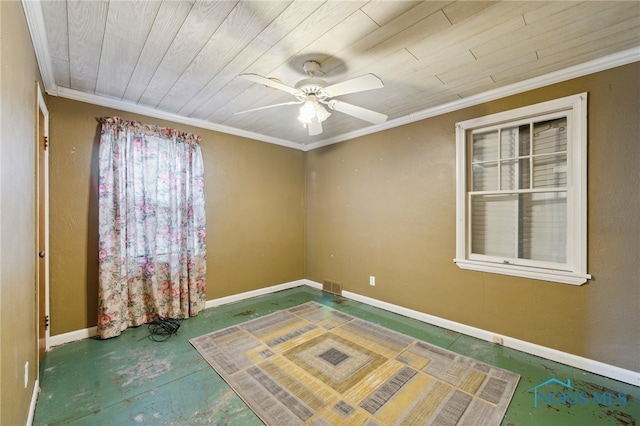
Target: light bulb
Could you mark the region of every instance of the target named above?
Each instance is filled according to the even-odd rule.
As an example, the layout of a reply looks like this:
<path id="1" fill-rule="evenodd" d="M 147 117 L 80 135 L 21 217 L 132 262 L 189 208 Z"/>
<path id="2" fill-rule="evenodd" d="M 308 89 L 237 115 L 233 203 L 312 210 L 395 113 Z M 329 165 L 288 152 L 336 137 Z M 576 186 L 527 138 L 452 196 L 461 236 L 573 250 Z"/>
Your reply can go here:
<path id="1" fill-rule="evenodd" d="M 320 103 L 316 103 L 315 106 L 315 113 L 319 122 L 323 122 L 324 121 L 331 115 Z"/>
<path id="2" fill-rule="evenodd" d="M 300 115 L 298 116 L 298 120 L 304 123 L 310 123 L 316 116 L 316 109 L 313 101 L 309 100 L 306 100 L 300 109 Z"/>

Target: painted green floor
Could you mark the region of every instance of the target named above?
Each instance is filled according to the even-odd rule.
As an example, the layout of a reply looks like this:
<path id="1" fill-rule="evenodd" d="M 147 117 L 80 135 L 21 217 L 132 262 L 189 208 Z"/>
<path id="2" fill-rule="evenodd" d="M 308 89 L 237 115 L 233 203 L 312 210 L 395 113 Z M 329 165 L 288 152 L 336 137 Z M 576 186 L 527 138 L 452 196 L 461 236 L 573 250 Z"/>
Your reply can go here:
<path id="1" fill-rule="evenodd" d="M 506 426 L 533 425 L 608 425 L 627 426 L 640 424 L 640 388 L 606 378 L 433 326 L 357 302 L 324 293 L 306 286 L 205 310 L 196 317 L 184 321 L 176 335 L 163 342 L 150 341 L 147 326 L 127 330 L 120 337 L 108 340 L 88 339 L 55 348 L 44 357 L 34 424 L 107 425 L 194 425 L 201 424 L 250 426 L 263 424 L 200 356 L 187 340 L 194 337 L 263 315 L 312 300 L 462 354 L 518 373 L 522 376 L 502 424 Z M 575 399 L 578 404 L 540 403 L 534 408 L 534 394 L 529 390 L 552 377 L 564 382 L 569 379 L 576 392 L 600 395 L 600 404 L 592 399 Z M 617 398 L 618 393 L 626 393 L 626 402 Z M 607 391 L 614 396 L 606 400 Z"/>

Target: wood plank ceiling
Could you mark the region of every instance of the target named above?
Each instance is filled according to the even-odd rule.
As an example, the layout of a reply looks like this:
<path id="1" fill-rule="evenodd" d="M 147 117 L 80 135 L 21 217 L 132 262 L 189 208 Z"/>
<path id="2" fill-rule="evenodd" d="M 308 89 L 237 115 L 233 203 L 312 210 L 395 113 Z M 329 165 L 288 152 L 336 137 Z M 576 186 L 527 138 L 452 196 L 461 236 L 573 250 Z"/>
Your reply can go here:
<path id="1" fill-rule="evenodd" d="M 295 100 L 292 95 L 237 77 L 247 72 L 277 79 L 290 86 L 306 76 L 301 65 L 310 58 L 322 64 L 321 77 L 331 84 L 371 72 L 383 80 L 385 88 L 339 97 L 344 101 L 383 113 L 392 120 L 518 82 L 530 79 L 640 46 L 640 3 L 636 1 L 513 1 L 287 1 L 52 1 L 40 1 L 43 18 L 47 57 L 51 67 L 54 84 L 46 90 L 54 95 L 60 87 L 68 94 L 77 92 L 137 105 L 254 133 L 260 138 L 306 144 L 331 139 L 372 125 L 334 110 L 324 125 L 324 133 L 312 137 L 297 119 L 299 105 L 290 105 L 238 115 L 233 114 L 242 110 Z"/>

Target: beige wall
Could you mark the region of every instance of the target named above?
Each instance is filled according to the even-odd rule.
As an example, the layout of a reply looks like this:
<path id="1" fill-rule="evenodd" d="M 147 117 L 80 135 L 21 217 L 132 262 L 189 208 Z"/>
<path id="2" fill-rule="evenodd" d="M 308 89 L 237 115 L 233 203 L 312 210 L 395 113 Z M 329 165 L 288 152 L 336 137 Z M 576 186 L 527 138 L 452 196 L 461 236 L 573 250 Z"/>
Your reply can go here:
<path id="1" fill-rule="evenodd" d="M 307 156 L 306 277 L 315 281 L 330 279 L 342 282 L 346 290 L 465 324 L 640 372 L 640 289 L 639 283 L 640 221 L 640 145 L 639 140 L 640 64 L 636 63 L 581 78 L 312 151 Z M 585 285 L 576 286 L 462 270 L 455 265 L 455 122 L 582 92 L 588 92 L 588 271 L 594 278 Z M 376 276 L 376 287 L 369 286 L 370 275 Z"/>
<path id="2" fill-rule="evenodd" d="M 640 372 L 640 361 L 636 355 L 640 335 L 639 290 L 637 285 L 639 241 L 639 178 L 640 148 L 638 144 L 638 64 L 633 64 L 305 153 L 295 150 L 172 123 L 164 124 L 202 134 L 206 170 L 208 237 L 208 300 L 306 277 L 315 281 L 332 279 L 343 283 L 346 290 L 437 316 Z M 589 223 L 588 271 L 595 277 L 583 287 L 460 270 L 452 261 L 455 251 L 455 122 L 585 91 L 589 93 Z M 96 324 L 97 260 L 97 206 L 95 198 L 98 126 L 95 117 L 109 114 L 163 125 L 163 121 L 58 98 L 50 98 L 51 124 L 51 311 L 53 335 L 89 327 Z M 377 286 L 368 286 L 369 276 L 376 276 Z"/>
<path id="3" fill-rule="evenodd" d="M 95 326 L 97 315 L 97 222 L 98 218 L 97 201 L 99 125 L 95 117 L 119 115 L 125 119 L 161 125 L 200 134 L 205 168 L 205 182 L 207 217 L 207 300 L 214 299 L 304 278 L 304 153 L 297 150 L 210 131 L 65 99 L 50 97 L 50 178 L 51 182 L 50 253 L 51 334 L 54 335 Z"/>
<path id="4" fill-rule="evenodd" d="M 36 152 L 36 81 L 40 79 L 36 61 L 21 3 L 14 1 L 1 1 L 0 6 L 0 91 L 1 95 L 0 146 L 0 367 L 0 425 L 17 425 L 26 423 L 37 371 L 36 302 Z M 25 362 L 29 362 L 29 379 L 26 387 L 24 383 Z"/>
<path id="5" fill-rule="evenodd" d="M 640 372 L 637 350 L 640 342 L 640 289 L 638 285 L 640 241 L 640 204 L 639 83 L 640 67 L 638 63 L 305 153 L 286 148 L 58 98 L 47 99 L 51 117 L 51 335 L 93 326 L 96 322 L 97 266 L 96 202 L 97 116 L 112 115 L 165 125 L 202 134 L 206 170 L 208 237 L 208 300 L 307 277 L 317 281 L 329 278 L 342 282 L 346 290 Z M 460 270 L 454 265 L 455 167 L 454 122 L 584 91 L 589 91 L 589 271 L 595 279 L 580 287 Z M 25 424 L 36 373 L 36 340 L 35 149 L 35 80 L 41 80 L 20 2 L 0 2 L 0 92 L 2 97 L 0 131 L 0 424 Z M 23 384 L 25 362 L 30 364 L 28 386 Z M 377 287 L 368 286 L 369 274 L 377 276 Z"/>

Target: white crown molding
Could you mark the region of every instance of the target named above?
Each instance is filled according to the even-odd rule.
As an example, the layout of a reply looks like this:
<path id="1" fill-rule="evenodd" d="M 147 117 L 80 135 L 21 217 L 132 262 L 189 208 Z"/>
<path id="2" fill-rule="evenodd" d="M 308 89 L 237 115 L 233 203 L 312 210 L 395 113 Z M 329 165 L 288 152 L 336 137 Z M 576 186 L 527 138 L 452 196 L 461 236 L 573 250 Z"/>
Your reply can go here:
<path id="1" fill-rule="evenodd" d="M 71 89 L 58 87 L 56 93 L 49 93 L 52 95 L 87 103 L 111 108 L 175 122 L 200 128 L 219 132 L 283 146 L 296 149 L 300 149 L 301 144 L 281 139 L 267 136 L 224 125 L 214 123 L 209 121 L 187 117 L 182 115 L 162 111 L 157 109 L 120 100 L 86 93 Z"/>
<path id="2" fill-rule="evenodd" d="M 55 81 L 44 19 L 40 2 L 31 0 L 21 0 L 35 52 L 45 91 L 47 94 L 92 104 L 171 121 L 200 128 L 206 129 L 296 149 L 300 149 L 300 143 L 267 136 L 203 120 L 188 117 L 159 110 L 153 108 L 135 104 L 117 99 L 86 93 L 71 89 L 58 86 Z"/>
<path id="3" fill-rule="evenodd" d="M 40 2 L 31 0 L 22 0 L 22 4 L 35 52 L 40 72 L 46 92 L 55 95 L 57 87 L 54 77 L 50 51 L 41 7 Z"/>
<path id="4" fill-rule="evenodd" d="M 347 140 L 393 128 L 410 123 L 452 112 L 502 98 L 587 75 L 635 62 L 640 61 L 640 46 L 633 48 L 590 61 L 540 76 L 494 89 L 488 91 L 417 112 L 388 121 L 382 124 L 369 127 L 306 145 L 303 150 L 308 151 Z"/>
<path id="5" fill-rule="evenodd" d="M 303 151 L 307 151 L 400 126 L 516 94 L 634 62 L 640 61 L 640 46 L 557 71 L 454 101 L 391 120 L 379 125 L 371 126 L 326 139 L 307 144 L 268 136 L 202 120 L 166 112 L 120 100 L 81 92 L 56 86 L 40 1 L 22 0 L 24 10 L 46 92 L 50 95 L 63 97 L 88 103 L 173 121 L 179 123 L 283 146 Z"/>

